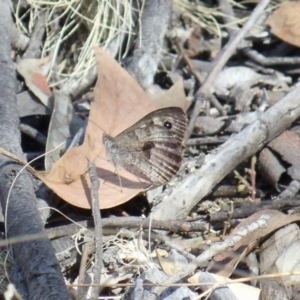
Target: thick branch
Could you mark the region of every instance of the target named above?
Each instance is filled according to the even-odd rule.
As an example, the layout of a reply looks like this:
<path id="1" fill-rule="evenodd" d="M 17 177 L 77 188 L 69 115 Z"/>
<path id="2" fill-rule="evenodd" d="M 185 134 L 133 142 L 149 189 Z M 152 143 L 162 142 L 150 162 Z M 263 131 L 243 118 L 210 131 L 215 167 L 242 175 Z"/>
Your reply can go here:
<path id="1" fill-rule="evenodd" d="M 205 162 L 202 167 L 182 181 L 179 185 L 175 187 L 171 193 L 167 192 L 169 196 L 155 208 L 153 218 L 158 220 L 167 219 L 185 219 L 191 210 L 204 196 L 208 195 L 215 185 L 221 181 L 227 174 L 231 172 L 243 161 L 250 157 L 263 148 L 265 144 L 281 133 L 287 128 L 300 116 L 300 88 L 296 88 L 268 110 L 258 119 L 248 126 L 238 134 L 233 136 L 214 153 L 206 156 Z"/>
<path id="2" fill-rule="evenodd" d="M 15 263 L 22 272 L 21 276 L 24 280 L 20 280 L 20 273 L 13 278 L 24 299 L 70 299 L 61 274 L 52 248 L 48 239 L 37 240 L 37 241 L 18 244 L 12 246 Z M 42 232 L 44 231 L 44 227 L 37 210 L 33 185 L 31 176 L 28 172 L 23 172 L 16 181 L 9 199 L 7 199 L 8 193 L 14 179 L 21 167 L 5 156 L 0 155 L 0 170 L 1 174 L 0 189 L 0 199 L 3 212 L 7 211 L 5 213 L 7 237 L 22 236 Z M 14 25 L 11 18 L 11 14 L 8 1 L 0 1 L 0 8 L 0 52 L 0 146 L 20 157 L 24 157 L 20 145 L 19 120 L 17 112 L 16 95 L 16 74 L 13 63 L 10 57 L 12 37 L 10 35 L 11 29 Z"/>

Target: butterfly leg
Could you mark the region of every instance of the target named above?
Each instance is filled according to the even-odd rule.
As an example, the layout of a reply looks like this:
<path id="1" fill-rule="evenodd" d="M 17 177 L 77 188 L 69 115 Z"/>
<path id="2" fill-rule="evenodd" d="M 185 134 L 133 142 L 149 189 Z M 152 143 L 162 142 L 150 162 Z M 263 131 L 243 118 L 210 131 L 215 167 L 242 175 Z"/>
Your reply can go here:
<path id="1" fill-rule="evenodd" d="M 118 168 L 115 166 L 114 176 L 115 175 L 119 176 L 118 177 L 121 190 L 121 193 L 123 193 L 122 187 L 122 183 L 121 178 L 119 175 Z"/>
<path id="2" fill-rule="evenodd" d="M 137 180 L 141 183 L 146 183 L 146 181 L 142 181 L 139 177 L 136 176 Z"/>

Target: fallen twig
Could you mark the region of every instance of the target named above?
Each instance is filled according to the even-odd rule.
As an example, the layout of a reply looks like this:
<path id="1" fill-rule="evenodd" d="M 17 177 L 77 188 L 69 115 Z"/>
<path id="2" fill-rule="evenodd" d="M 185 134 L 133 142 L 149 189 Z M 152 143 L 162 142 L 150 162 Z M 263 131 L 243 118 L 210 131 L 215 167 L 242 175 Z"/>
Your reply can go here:
<path id="1" fill-rule="evenodd" d="M 173 187 L 169 187 L 161 196 L 164 200 L 155 207 L 153 214 L 153 219 L 182 219 L 186 218 L 195 205 L 215 187 L 226 175 L 234 170 L 239 163 L 252 156 L 258 151 L 267 143 L 281 133 L 295 121 L 300 115 L 300 88 L 296 88 L 268 110 L 259 118 L 245 128 L 239 133 L 233 136 L 229 139 L 215 152 L 206 156 L 205 163 L 198 169 Z M 171 193 L 169 189 L 172 189 Z"/>
<path id="2" fill-rule="evenodd" d="M 99 200 L 98 191 L 100 186 L 100 182 L 97 175 L 96 168 L 95 164 L 93 162 L 89 162 L 89 173 L 91 184 L 91 192 L 92 210 L 95 226 L 95 259 L 94 266 L 93 270 L 94 276 L 93 282 L 96 284 L 100 284 L 101 278 L 101 272 L 103 265 L 102 259 L 103 251 L 102 237 L 103 233 L 102 231 L 101 216 L 99 206 Z M 93 286 L 91 292 L 90 300 L 97 300 L 99 296 L 100 290 L 100 286 Z"/>

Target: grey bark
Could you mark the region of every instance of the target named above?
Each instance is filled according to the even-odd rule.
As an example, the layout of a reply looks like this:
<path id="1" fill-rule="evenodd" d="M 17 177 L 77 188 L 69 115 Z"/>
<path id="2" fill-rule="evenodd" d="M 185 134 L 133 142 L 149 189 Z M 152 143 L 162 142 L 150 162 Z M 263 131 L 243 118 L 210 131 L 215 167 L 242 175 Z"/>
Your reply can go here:
<path id="1" fill-rule="evenodd" d="M 135 47 L 132 56 L 125 61 L 124 62 L 125 69 L 131 74 L 144 89 L 153 83 L 153 78 L 157 69 L 158 64 L 160 60 L 164 36 L 165 36 L 171 12 L 172 0 L 146 0 L 145 5 L 140 22 L 139 34 L 135 42 Z"/>
<path id="2" fill-rule="evenodd" d="M 67 290 L 52 248 L 49 239 L 42 239 L 32 242 L 21 243 L 12 246 L 14 261 L 14 269 L 12 281 L 16 284 L 24 299 L 71 299 Z M 31 174 L 23 172 L 14 185 L 11 195 L 8 202 L 7 196 L 13 180 L 21 167 L 12 161 L 7 157 L 0 155 L 0 199 L 3 213 L 8 205 L 6 217 L 7 227 L 7 238 L 21 236 L 44 232 L 44 227 L 38 213 Z M 17 111 L 16 96 L 16 71 L 10 57 L 12 36 L 11 38 L 10 33 L 15 31 L 10 29 L 14 26 L 11 18 L 11 14 L 8 1 L 0 1 L 0 38 L 1 42 L 0 47 L 0 146 L 18 156 L 24 158 L 20 144 L 19 119 Z"/>
<path id="3" fill-rule="evenodd" d="M 287 95 L 264 113 L 261 117 L 249 125 L 239 133 L 233 136 L 217 150 L 206 156 L 205 162 L 200 168 L 183 180 L 175 187 L 171 190 L 166 190 L 160 199 L 165 199 L 154 208 L 153 219 L 160 220 L 171 219 L 185 219 L 196 204 L 204 198 L 226 175 L 234 170 L 236 166 L 262 149 L 264 145 L 273 139 L 289 127 L 296 119 L 300 117 L 300 87 L 287 94 Z"/>
<path id="4" fill-rule="evenodd" d="M 230 287 L 224 284 L 219 286 L 209 294 L 209 298 L 212 300 L 238 300 L 238 299 L 234 293 L 230 290 Z M 198 279 L 199 284 L 202 283 L 213 283 L 217 284 L 218 283 L 214 276 L 211 274 L 207 272 L 201 272 Z M 206 291 L 210 289 L 212 285 L 204 285 L 200 288 L 204 291 Z"/>

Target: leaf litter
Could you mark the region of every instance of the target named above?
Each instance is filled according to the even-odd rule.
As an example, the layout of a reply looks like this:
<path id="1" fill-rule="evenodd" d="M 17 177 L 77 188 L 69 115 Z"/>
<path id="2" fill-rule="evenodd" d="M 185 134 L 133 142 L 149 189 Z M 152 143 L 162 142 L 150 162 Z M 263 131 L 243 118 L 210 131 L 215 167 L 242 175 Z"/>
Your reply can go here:
<path id="1" fill-rule="evenodd" d="M 133 196 L 142 192 L 148 186 L 131 174 L 121 169 L 116 171 L 113 165 L 106 161 L 102 138 L 103 132 L 115 136 L 153 110 L 166 106 L 173 106 L 175 96 L 179 98 L 178 106 L 185 101 L 181 80 L 171 88 L 159 103 L 153 102 L 147 96 L 114 60 L 101 49 L 96 49 L 98 69 L 98 81 L 95 88 L 95 102 L 91 104 L 90 118 L 83 145 L 69 150 L 57 161 L 60 155 L 56 155 L 54 168 L 50 171 L 37 173 L 42 180 L 61 197 L 70 203 L 85 208 L 89 208 L 89 179 L 86 173 L 88 160 L 96 162 L 98 175 L 101 180 L 101 184 L 99 201 L 102 208 L 109 208 L 125 202 Z M 293 239 L 289 238 L 289 230 L 297 233 L 296 223 L 289 228 L 288 224 L 299 221 L 299 216 L 281 213 L 271 210 L 264 210 L 247 218 L 242 215 L 235 216 L 250 198 L 240 194 L 235 190 L 229 198 L 234 201 L 234 209 L 225 201 L 225 205 L 221 204 L 220 197 L 215 200 L 214 191 L 206 200 L 219 207 L 214 212 L 205 214 L 216 218 L 223 213 L 228 221 L 233 221 L 234 230 L 230 229 L 229 236 L 222 235 L 217 224 L 212 222 L 212 230 L 205 232 L 206 238 L 196 245 L 200 237 L 194 238 L 193 233 L 180 239 L 178 244 L 183 247 L 183 241 L 189 239 L 194 248 L 196 255 L 209 251 L 209 245 L 205 244 L 207 237 L 211 243 L 214 238 L 225 241 L 240 229 L 257 221 L 260 215 L 269 214 L 270 218 L 267 229 L 261 228 L 244 237 L 227 251 L 215 256 L 211 266 L 215 267 L 215 261 L 221 264 L 216 267 L 227 277 L 240 265 L 247 264 L 244 259 L 249 253 L 254 254 L 256 249 L 263 249 L 261 257 L 267 267 L 261 266 L 261 270 L 267 273 L 272 272 L 276 273 L 297 271 L 297 265 L 290 257 L 296 258 L 298 242 L 297 236 Z M 214 94 L 229 112 L 234 114 L 234 117 L 220 114 L 211 103 L 204 105 L 193 137 L 207 135 L 222 136 L 224 132 L 239 132 L 251 122 L 259 118 L 265 109 L 259 111 L 262 101 L 262 89 L 268 89 L 265 93 L 269 95 L 267 105 L 271 106 L 282 98 L 290 89 L 294 79 L 287 71 L 270 69 L 251 65 L 243 66 L 243 72 L 238 74 L 242 66 L 230 66 L 219 73 L 219 78 L 214 83 Z M 260 152 L 258 165 L 263 165 L 265 173 L 259 167 L 255 178 L 255 169 L 249 169 L 249 162 L 245 162 L 239 169 L 239 180 L 247 185 L 249 191 L 256 190 L 250 201 L 260 201 L 266 197 L 271 197 L 286 187 L 282 182 L 285 175 L 294 180 L 298 179 L 298 138 L 290 133 L 293 128 L 280 135 L 272 141 Z M 120 272 L 113 275 L 116 283 L 130 278 L 137 273 L 130 269 L 137 260 L 142 269 L 155 268 L 144 254 L 145 249 L 138 249 L 141 245 L 133 244 L 136 248 L 132 250 L 132 244 L 127 236 L 123 241 L 125 247 L 119 247 L 118 259 L 113 266 L 114 270 L 121 265 Z M 189 39 L 195 65 L 201 61 L 196 58 L 201 55 L 204 48 L 214 57 L 220 49 L 203 47 L 204 36 L 198 35 L 193 45 L 190 36 L 200 29 L 187 28 L 182 35 Z M 159 259 L 161 265 L 168 275 L 179 273 L 178 260 L 167 259 Z M 289 29 L 277 35 L 280 39 L 285 40 L 285 35 L 297 27 L 297 20 L 289 22 L 289 17 L 295 17 L 292 4 L 285 13 Z M 188 15 L 200 15 L 192 1 L 175 1 L 176 10 L 181 4 L 188 5 Z M 204 147 L 188 146 L 188 154 L 198 155 L 200 149 L 208 152 L 212 150 L 206 143 Z M 223 182 L 228 187 L 235 186 L 237 179 L 230 175 Z M 273 161 L 260 161 L 265 150 L 271 152 Z M 156 271 L 150 274 L 151 282 L 161 283 L 166 277 L 159 281 Z M 265 248 L 274 250 L 277 246 L 279 250 L 271 259 Z M 263 242 L 274 232 L 275 239 L 265 246 Z M 271 192 L 265 187 L 268 173 L 270 174 Z M 211 33 L 217 35 L 223 27 L 212 27 Z M 191 174 L 198 166 L 191 169 L 186 167 L 183 173 Z M 247 37 L 258 42 L 264 40 L 258 36 Z M 247 290 L 244 284 L 239 295 L 240 299 Z M 196 69 L 205 79 L 206 73 L 201 69 Z M 275 262 L 277 268 L 267 268 L 269 264 Z M 199 18 L 201 25 L 200 30 L 205 28 L 203 20 Z M 112 241 L 108 249 L 118 245 Z M 114 293 L 119 294 L 121 289 L 115 288 Z M 251 299 L 258 299 L 256 287 L 255 295 Z M 39 76 L 31 78 L 34 84 Z M 205 212 L 198 213 L 197 217 L 202 217 Z M 88 55 L 89 67 L 93 64 Z M 198 277 L 194 282 L 199 284 L 200 273 Z M 290 2 L 288 1 L 280 7 L 288 6 Z M 69 134 L 63 133 L 61 141 Z M 250 202 L 252 208 L 259 204 Z M 212 24 L 218 24 L 214 16 Z M 188 268 L 188 262 L 180 270 Z M 292 284 L 298 284 L 296 276 Z M 122 184 L 122 194 L 119 179 L 119 174 Z M 286 231 L 280 234 L 279 227 Z M 236 4 L 235 8 L 241 8 L 241 4 Z M 222 15 L 214 9 L 218 17 Z M 146 243 L 141 237 L 139 242 Z M 85 72 L 79 72 L 81 77 Z M 108 266 L 104 271 L 110 271 Z M 238 22 L 245 22 L 243 18 Z M 230 209 L 234 210 L 230 216 Z M 129 248 L 133 252 L 128 254 Z M 283 282 L 288 285 L 292 282 Z M 272 204 L 277 205 L 275 200 Z M 292 262 L 290 266 L 287 262 Z"/>

